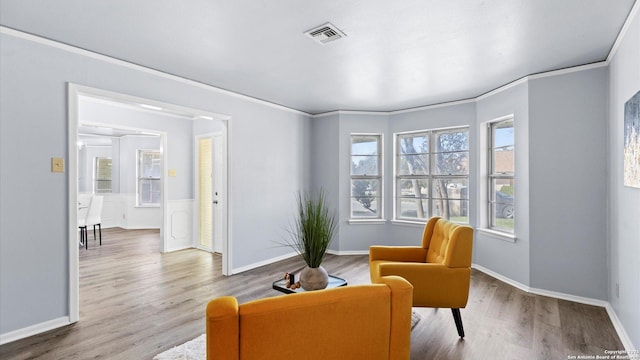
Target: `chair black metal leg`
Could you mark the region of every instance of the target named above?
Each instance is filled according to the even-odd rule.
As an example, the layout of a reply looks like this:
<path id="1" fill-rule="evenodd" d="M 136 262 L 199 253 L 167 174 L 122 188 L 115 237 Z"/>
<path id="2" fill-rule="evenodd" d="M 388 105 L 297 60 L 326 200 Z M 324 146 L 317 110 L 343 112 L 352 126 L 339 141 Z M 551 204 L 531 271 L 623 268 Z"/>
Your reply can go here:
<path id="1" fill-rule="evenodd" d="M 101 224 L 98 224 L 99 233 L 100 245 L 100 247 L 102 243 L 101 232 Z"/>
<path id="2" fill-rule="evenodd" d="M 87 227 L 85 226 L 80 228 L 81 234 L 81 243 L 83 243 L 85 247 L 86 250 L 88 250 L 88 243 L 87 239 L 88 239 L 87 231 Z"/>
<path id="3" fill-rule="evenodd" d="M 97 240 L 96 235 L 96 226 L 94 223 L 93 227 L 94 239 L 94 241 Z"/>
<path id="4" fill-rule="evenodd" d="M 464 336 L 465 336 L 461 317 L 460 310 L 461 309 L 455 308 L 451 308 L 452 312 L 456 326 L 458 334 L 459 334 L 460 338 L 464 338 Z"/>

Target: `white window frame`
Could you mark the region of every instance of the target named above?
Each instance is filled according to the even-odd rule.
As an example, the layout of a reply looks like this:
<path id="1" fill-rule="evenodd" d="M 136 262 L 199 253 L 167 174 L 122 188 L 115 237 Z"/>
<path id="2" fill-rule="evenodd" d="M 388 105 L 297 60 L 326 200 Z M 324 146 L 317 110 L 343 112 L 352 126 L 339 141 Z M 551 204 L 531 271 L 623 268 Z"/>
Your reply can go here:
<path id="1" fill-rule="evenodd" d="M 516 199 L 515 192 L 512 195 L 511 205 L 497 202 L 496 195 L 497 190 L 495 184 L 495 180 L 501 180 L 510 182 L 515 191 L 515 164 L 516 159 L 515 126 L 514 115 L 509 115 L 495 119 L 487 123 L 487 168 L 486 189 L 487 193 L 486 210 L 486 223 L 489 230 L 498 234 L 504 234 L 508 238 L 515 239 L 515 205 Z M 514 168 L 513 172 L 495 172 L 495 149 L 508 148 L 509 146 L 494 147 L 495 126 L 509 122 L 514 130 L 514 143 L 511 145 L 513 153 Z M 505 208 L 510 207 L 513 221 L 513 228 L 500 227 L 497 223 L 497 212 L 493 210 L 499 206 Z"/>
<path id="2" fill-rule="evenodd" d="M 465 130 L 467 134 L 467 150 L 462 152 L 466 152 L 468 161 L 470 160 L 470 126 L 461 126 L 394 133 L 394 162 L 393 167 L 394 175 L 393 194 L 394 192 L 393 222 L 397 223 L 418 224 L 423 225 L 426 220 L 433 216 L 434 202 L 435 199 L 433 190 L 436 180 L 466 180 L 467 188 L 466 198 L 459 200 L 466 201 L 466 215 L 467 221 L 458 223 L 469 224 L 469 211 L 470 207 L 469 184 L 470 175 L 468 163 L 466 170 L 466 174 L 435 174 L 435 163 L 437 154 L 436 149 L 436 136 L 441 133 L 454 132 Z M 426 155 L 428 159 L 428 170 L 426 174 L 416 174 L 400 175 L 399 171 L 401 151 L 400 150 L 400 137 L 407 135 L 422 135 L 428 137 L 428 152 L 415 154 L 416 155 Z M 426 202 L 426 205 L 423 218 L 417 217 L 404 217 L 400 215 L 401 203 L 402 199 L 416 199 L 412 197 L 408 198 L 400 194 L 400 189 L 399 183 L 404 180 L 419 180 L 426 181 L 428 190 L 426 195 L 419 198 Z"/>
<path id="3" fill-rule="evenodd" d="M 108 178 L 100 178 L 100 162 L 108 160 L 111 167 L 112 163 L 112 157 L 94 157 L 93 184 L 93 193 L 97 194 L 112 193 L 113 189 L 112 171 L 110 171 Z M 104 181 L 109 181 L 109 188 L 104 188 L 103 186 L 99 186 L 98 183 Z"/>
<path id="4" fill-rule="evenodd" d="M 350 214 L 349 223 L 351 224 L 366 223 L 384 223 L 384 185 L 383 181 L 384 177 L 383 168 L 383 134 L 377 133 L 350 133 L 350 143 L 349 172 L 350 176 L 349 185 L 349 202 Z M 353 154 L 353 140 L 358 137 L 372 137 L 377 138 L 377 156 L 377 164 L 378 174 L 374 175 L 366 174 L 353 175 L 353 167 L 352 165 L 354 156 L 373 156 L 369 154 Z M 373 216 L 354 216 L 354 212 L 353 203 L 354 199 L 353 188 L 353 184 L 354 180 L 377 180 L 379 185 L 377 190 L 378 192 L 377 203 L 377 213 Z"/>
<path id="5" fill-rule="evenodd" d="M 142 177 L 141 172 L 141 164 L 143 156 L 148 153 L 155 154 L 159 156 L 159 161 L 162 162 L 162 152 L 159 150 L 145 150 L 139 149 L 136 153 L 137 157 L 136 168 L 136 206 L 141 207 L 159 207 L 163 199 L 158 199 L 158 202 L 143 202 L 141 197 L 143 196 L 141 189 L 143 180 L 153 180 L 158 182 L 159 186 L 162 186 L 161 178 L 160 176 L 156 177 L 146 176 L 148 177 Z M 160 168 L 160 174 L 162 171 L 162 165 Z M 162 194 L 162 190 L 160 190 L 160 194 Z"/>

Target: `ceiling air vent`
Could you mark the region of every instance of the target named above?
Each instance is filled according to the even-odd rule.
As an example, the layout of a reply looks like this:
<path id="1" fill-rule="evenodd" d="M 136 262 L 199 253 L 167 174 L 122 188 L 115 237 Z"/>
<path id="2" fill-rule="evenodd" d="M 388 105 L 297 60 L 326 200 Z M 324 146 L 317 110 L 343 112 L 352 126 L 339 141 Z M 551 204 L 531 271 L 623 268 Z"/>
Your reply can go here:
<path id="1" fill-rule="evenodd" d="M 312 29 L 305 32 L 305 34 L 319 43 L 324 45 L 325 44 L 337 40 L 341 38 L 346 37 L 346 34 L 341 31 L 336 27 L 330 23 L 327 23 Z"/>

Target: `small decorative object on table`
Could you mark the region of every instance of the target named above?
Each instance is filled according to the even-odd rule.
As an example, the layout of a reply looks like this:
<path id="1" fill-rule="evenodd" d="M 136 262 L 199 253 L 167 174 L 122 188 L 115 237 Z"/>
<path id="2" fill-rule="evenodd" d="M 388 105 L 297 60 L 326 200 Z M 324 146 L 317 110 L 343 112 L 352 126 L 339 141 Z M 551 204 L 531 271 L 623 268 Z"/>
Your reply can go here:
<path id="1" fill-rule="evenodd" d="M 282 277 L 272 283 L 272 287 L 273 289 L 287 294 L 304 292 L 308 290 L 303 289 L 299 281 L 292 283 L 289 282 L 294 273 L 287 273 L 290 275 L 289 279 Z M 334 288 L 344 286 L 348 284 L 346 280 L 337 276 L 329 275 L 329 279 L 328 284 L 326 288 Z M 301 269 L 295 271 L 295 278 L 299 280 Z"/>
<path id="2" fill-rule="evenodd" d="M 287 280 L 285 286 L 288 289 L 294 290 L 300 287 L 302 287 L 301 286 L 300 282 L 295 282 L 295 274 L 291 273 L 285 273 L 284 279 Z"/>

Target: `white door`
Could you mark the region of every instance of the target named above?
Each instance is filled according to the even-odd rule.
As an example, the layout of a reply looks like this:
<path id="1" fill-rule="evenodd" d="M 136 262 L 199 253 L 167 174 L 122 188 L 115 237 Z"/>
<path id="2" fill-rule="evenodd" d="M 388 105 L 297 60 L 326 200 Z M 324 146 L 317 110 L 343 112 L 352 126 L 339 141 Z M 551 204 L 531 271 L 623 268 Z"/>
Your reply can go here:
<path id="1" fill-rule="evenodd" d="M 213 251 L 217 253 L 223 253 L 223 227 L 222 218 L 224 208 L 222 202 L 224 198 L 223 196 L 223 172 L 222 168 L 224 163 L 223 150 L 223 141 L 222 134 L 217 134 L 212 137 L 213 143 L 213 185 L 212 183 L 213 193 L 212 200 L 213 206 Z"/>
<path id="2" fill-rule="evenodd" d="M 198 231 L 198 246 L 209 251 L 212 251 L 213 239 L 213 195 L 212 191 L 213 187 L 213 152 L 213 142 L 211 137 L 203 137 L 198 139 Z"/>

